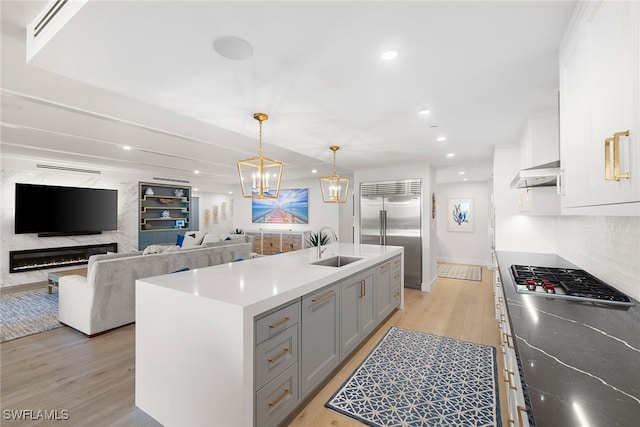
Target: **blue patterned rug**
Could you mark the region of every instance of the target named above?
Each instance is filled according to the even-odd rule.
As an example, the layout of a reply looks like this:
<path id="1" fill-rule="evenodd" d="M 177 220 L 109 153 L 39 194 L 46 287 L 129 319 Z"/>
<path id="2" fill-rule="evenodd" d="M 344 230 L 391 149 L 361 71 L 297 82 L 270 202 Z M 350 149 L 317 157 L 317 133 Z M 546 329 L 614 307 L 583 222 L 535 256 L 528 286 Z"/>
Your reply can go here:
<path id="1" fill-rule="evenodd" d="M 63 326 L 58 321 L 58 292 L 48 294 L 46 288 L 5 294 L 0 296 L 0 342 L 4 342 L 53 329 Z"/>
<path id="2" fill-rule="evenodd" d="M 501 426 L 499 406 L 496 358 L 496 349 L 492 347 L 396 327 L 392 327 L 362 363 L 325 405 L 330 408 L 372 426 Z"/>

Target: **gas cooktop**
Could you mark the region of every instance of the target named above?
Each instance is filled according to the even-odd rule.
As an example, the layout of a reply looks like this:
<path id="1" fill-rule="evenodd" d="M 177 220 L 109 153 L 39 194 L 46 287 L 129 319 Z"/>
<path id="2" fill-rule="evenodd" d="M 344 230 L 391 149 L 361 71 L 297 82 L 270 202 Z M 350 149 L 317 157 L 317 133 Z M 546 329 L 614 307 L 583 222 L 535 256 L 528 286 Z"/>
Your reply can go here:
<path id="1" fill-rule="evenodd" d="M 511 272 L 517 292 L 531 294 L 547 294 L 547 296 L 556 296 L 561 298 L 584 301 L 631 306 L 636 304 L 629 297 L 601 281 L 584 270 L 567 268 L 558 268 L 518 265 L 511 265 Z"/>

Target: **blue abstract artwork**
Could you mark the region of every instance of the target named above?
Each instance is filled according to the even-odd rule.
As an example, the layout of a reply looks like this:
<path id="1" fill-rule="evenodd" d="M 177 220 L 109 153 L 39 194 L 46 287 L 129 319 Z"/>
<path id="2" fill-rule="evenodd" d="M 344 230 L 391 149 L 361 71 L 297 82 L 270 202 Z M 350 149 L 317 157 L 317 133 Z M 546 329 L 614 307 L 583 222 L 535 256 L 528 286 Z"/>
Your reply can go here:
<path id="1" fill-rule="evenodd" d="M 453 199 L 447 199 L 447 205 L 448 213 L 447 217 L 448 231 L 456 231 L 473 232 L 473 221 L 472 217 L 473 213 L 473 199 L 469 198 L 457 198 Z"/>

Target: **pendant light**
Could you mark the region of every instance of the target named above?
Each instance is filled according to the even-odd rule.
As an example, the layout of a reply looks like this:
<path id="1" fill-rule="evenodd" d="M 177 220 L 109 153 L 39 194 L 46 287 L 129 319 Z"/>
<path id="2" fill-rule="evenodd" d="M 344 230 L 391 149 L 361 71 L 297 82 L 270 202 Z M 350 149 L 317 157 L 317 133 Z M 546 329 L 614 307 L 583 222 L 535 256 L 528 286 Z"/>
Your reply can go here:
<path id="1" fill-rule="evenodd" d="M 282 175 L 283 163 L 263 156 L 262 145 L 262 122 L 268 119 L 268 115 L 264 113 L 254 113 L 253 118 L 259 121 L 259 152 L 258 156 L 253 157 L 238 161 L 237 165 L 243 197 L 255 199 L 277 199 L 279 192 Z"/>
<path id="2" fill-rule="evenodd" d="M 340 147 L 338 146 L 331 146 L 329 147 L 333 152 L 333 174 L 330 176 L 325 176 L 320 178 L 320 182 L 323 200 L 326 203 L 346 203 L 349 184 L 349 178 L 337 175 L 335 166 L 336 152 Z"/>

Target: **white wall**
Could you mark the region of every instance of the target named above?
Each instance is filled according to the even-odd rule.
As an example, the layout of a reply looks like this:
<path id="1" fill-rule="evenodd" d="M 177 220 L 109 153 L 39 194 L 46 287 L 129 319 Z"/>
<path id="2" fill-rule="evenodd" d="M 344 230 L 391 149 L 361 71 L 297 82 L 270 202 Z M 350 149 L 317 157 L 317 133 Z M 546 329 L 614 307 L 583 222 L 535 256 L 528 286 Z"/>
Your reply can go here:
<path id="1" fill-rule="evenodd" d="M 431 219 L 431 196 L 436 190 L 435 178 L 436 174 L 435 170 L 428 165 L 406 165 L 379 169 L 369 169 L 356 171 L 354 175 L 354 210 L 355 242 L 359 244 L 359 193 L 360 183 L 365 182 L 386 181 L 393 180 L 422 178 L 422 184 L 422 291 L 431 291 L 437 279 L 437 252 L 430 249 L 436 246 L 436 221 Z"/>
<path id="2" fill-rule="evenodd" d="M 204 231 L 211 234 L 221 235 L 229 234 L 235 229 L 234 224 L 234 217 L 235 209 L 233 197 L 229 194 L 225 194 L 201 192 L 192 193 L 199 199 L 199 231 Z M 217 208 L 217 217 L 214 213 Z M 207 210 L 209 219 L 207 223 L 207 221 Z"/>
<path id="3" fill-rule="evenodd" d="M 243 198 L 240 189 L 233 194 L 234 206 L 234 228 L 240 228 L 244 230 L 260 230 L 258 229 L 271 230 L 276 229 L 281 230 L 306 231 L 317 231 L 324 226 L 330 226 L 338 235 L 339 241 L 344 242 L 349 242 L 350 230 L 344 230 L 340 228 L 340 211 L 341 205 L 323 203 L 322 196 L 318 179 L 309 179 L 307 180 L 292 180 L 286 181 L 281 184 L 280 189 L 308 188 L 309 192 L 309 224 L 253 224 L 251 221 L 252 206 L 251 199 Z"/>
<path id="4" fill-rule="evenodd" d="M 436 194 L 437 241 L 438 261 L 454 263 L 484 265 L 491 265 L 491 259 L 489 231 L 489 206 L 490 190 L 489 182 L 468 182 L 444 184 L 438 184 Z M 451 214 L 446 207 L 448 198 L 472 198 L 474 203 L 473 219 L 473 232 L 462 232 L 448 231 L 448 221 Z"/>
<path id="5" fill-rule="evenodd" d="M 512 251 L 542 253 L 556 253 L 556 216 L 534 216 L 519 214 L 517 203 L 517 191 L 510 188 L 510 183 L 520 169 L 520 151 L 518 146 L 501 146 L 495 148 L 494 157 L 494 166 L 493 187 L 495 206 L 495 237 L 496 251 Z"/>

